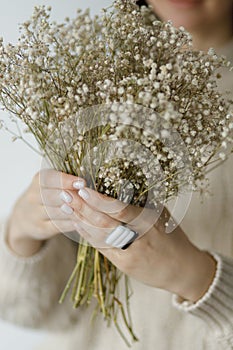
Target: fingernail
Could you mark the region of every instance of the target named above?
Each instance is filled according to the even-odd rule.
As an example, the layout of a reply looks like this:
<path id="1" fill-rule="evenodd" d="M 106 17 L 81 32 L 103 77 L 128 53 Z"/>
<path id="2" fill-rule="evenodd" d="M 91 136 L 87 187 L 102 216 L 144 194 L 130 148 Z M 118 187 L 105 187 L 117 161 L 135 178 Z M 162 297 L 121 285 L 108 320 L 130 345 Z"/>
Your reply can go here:
<path id="1" fill-rule="evenodd" d="M 61 207 L 61 209 L 63 212 L 64 213 L 69 215 L 73 214 L 73 209 L 72 208 L 65 204 L 64 203 Z"/>
<path id="2" fill-rule="evenodd" d="M 80 189 L 78 193 L 80 197 L 84 199 L 85 200 L 89 199 L 90 196 L 88 192 L 84 189 Z"/>
<path id="3" fill-rule="evenodd" d="M 68 193 L 64 191 L 62 191 L 59 195 L 60 199 L 67 203 L 71 203 L 73 199 L 71 195 Z"/>
<path id="4" fill-rule="evenodd" d="M 73 185 L 74 188 L 80 190 L 78 189 L 84 188 L 84 182 L 82 180 L 78 180 L 74 182 Z"/>

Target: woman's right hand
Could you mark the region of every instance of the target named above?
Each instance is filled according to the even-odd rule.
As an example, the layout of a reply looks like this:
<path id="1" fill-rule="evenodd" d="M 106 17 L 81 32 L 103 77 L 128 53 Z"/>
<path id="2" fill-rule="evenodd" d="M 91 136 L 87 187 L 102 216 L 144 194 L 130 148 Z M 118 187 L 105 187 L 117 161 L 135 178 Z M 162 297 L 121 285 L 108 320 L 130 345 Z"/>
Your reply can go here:
<path id="1" fill-rule="evenodd" d="M 8 244 L 13 251 L 18 255 L 26 257 L 31 256 L 39 251 L 45 241 L 62 232 L 67 232 L 75 230 L 70 215 L 65 214 L 61 209 L 65 202 L 61 194 L 66 190 L 70 192 L 82 187 L 82 184 L 85 184 L 84 180 L 74 176 L 52 170 L 43 170 L 35 175 L 30 185 L 23 195 L 19 198 L 14 207 L 8 222 L 7 231 L 7 236 Z"/>

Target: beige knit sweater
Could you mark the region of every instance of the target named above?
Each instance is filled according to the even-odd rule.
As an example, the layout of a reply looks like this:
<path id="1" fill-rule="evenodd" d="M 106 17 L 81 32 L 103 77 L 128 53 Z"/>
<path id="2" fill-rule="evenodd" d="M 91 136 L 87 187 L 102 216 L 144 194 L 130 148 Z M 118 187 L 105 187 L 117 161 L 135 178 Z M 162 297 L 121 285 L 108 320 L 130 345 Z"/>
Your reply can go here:
<path id="1" fill-rule="evenodd" d="M 202 204 L 198 195 L 193 196 L 190 207 L 182 223 L 185 232 L 198 247 L 213 252 L 218 263 L 215 279 L 204 297 L 195 304 L 180 303 L 176 296 L 172 296 L 167 292 L 151 288 L 133 280 L 134 295 L 131 300 L 132 316 L 135 328 L 140 342 L 133 344 L 133 350 L 227 350 L 233 349 L 233 187 L 233 158 L 211 174 L 211 187 L 212 193 Z M 0 317 L 13 323 L 25 326 L 50 330 L 47 341 L 39 348 L 45 350 L 127 350 L 126 346 L 117 333 L 114 326 L 108 329 L 100 316 L 92 327 L 88 324 L 92 309 L 73 310 L 69 300 L 62 305 L 58 305 L 58 299 L 74 265 L 76 249 L 73 243 L 63 236 L 59 236 L 49 241 L 39 253 L 29 258 L 20 258 L 10 251 L 5 241 L 3 227 L 1 236 L 0 255 Z M 224 87 L 233 92 L 233 78 L 228 73 L 224 78 Z M 233 40 L 223 52 L 233 61 Z"/>

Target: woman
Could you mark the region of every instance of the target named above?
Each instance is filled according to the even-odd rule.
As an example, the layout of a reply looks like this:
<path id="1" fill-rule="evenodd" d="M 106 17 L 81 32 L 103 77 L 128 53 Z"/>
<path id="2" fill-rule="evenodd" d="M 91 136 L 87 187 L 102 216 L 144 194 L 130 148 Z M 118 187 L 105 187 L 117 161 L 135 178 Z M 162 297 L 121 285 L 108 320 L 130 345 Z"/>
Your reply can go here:
<path id="1" fill-rule="evenodd" d="M 231 188 L 233 164 L 232 158 L 211 174 L 211 185 L 212 195 L 201 204 L 197 194 L 194 198 L 181 226 L 177 227 L 171 235 L 166 235 L 164 225 L 153 224 L 148 230 L 148 217 L 143 216 L 132 226 L 131 221 L 139 215 L 139 209 L 132 206 L 123 207 L 121 203 L 105 197 L 85 187 L 85 181 L 74 176 L 52 172 L 44 173 L 41 184 L 37 173 L 26 192 L 18 201 L 5 227 L 0 254 L 2 285 L 0 292 L 1 318 L 23 325 L 58 330 L 43 348 L 65 350 L 78 349 L 123 349 L 127 348 L 120 338 L 116 337 L 114 328 L 107 328 L 101 319 L 96 321 L 92 329 L 88 326 L 91 310 L 72 311 L 69 302 L 59 306 L 57 301 L 74 264 L 76 249 L 71 242 L 59 234 L 59 229 L 65 233 L 74 230 L 74 220 L 77 231 L 95 245 L 94 228 L 98 227 L 104 230 L 109 243 L 113 242 L 111 234 L 121 223 L 138 232 L 148 231 L 144 236 L 134 242 L 124 250 L 118 248 L 100 249 L 102 253 L 120 269 L 131 277 L 135 293 L 132 299 L 132 317 L 141 342 L 134 344 L 134 350 L 151 349 L 167 350 L 186 349 L 200 350 L 205 349 L 233 349 L 233 234 L 232 221 L 233 193 Z M 211 46 L 224 53 L 233 61 L 233 23 L 232 19 L 233 1 L 227 0 L 197 0 L 149 0 L 161 20 L 171 19 L 176 26 L 182 25 L 192 33 L 195 47 L 204 50 Z M 224 87 L 232 90 L 233 84 L 232 78 L 227 75 L 224 79 Z M 109 199 L 116 210 L 110 213 L 106 204 Z M 46 195 L 46 208 L 41 198 L 40 189 Z M 173 293 L 173 306 L 171 302 L 171 293 Z"/>

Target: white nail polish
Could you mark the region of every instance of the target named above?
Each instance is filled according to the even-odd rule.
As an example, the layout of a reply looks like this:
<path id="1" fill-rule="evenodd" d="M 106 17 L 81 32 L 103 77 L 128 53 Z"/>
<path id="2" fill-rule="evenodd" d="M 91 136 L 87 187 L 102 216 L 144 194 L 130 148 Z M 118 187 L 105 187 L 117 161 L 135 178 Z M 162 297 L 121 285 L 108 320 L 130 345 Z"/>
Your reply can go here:
<path id="1" fill-rule="evenodd" d="M 84 199 L 85 200 L 87 200 L 89 198 L 89 194 L 86 190 L 82 189 L 80 189 L 78 193 L 80 197 Z"/>
<path id="2" fill-rule="evenodd" d="M 64 191 L 62 191 L 59 195 L 60 199 L 67 203 L 71 203 L 73 199 L 71 195 L 68 193 Z"/>
<path id="3" fill-rule="evenodd" d="M 62 212 L 69 215 L 73 214 L 73 209 L 66 204 L 64 204 L 61 206 L 61 210 L 64 211 Z"/>
<path id="4" fill-rule="evenodd" d="M 75 182 L 74 181 L 73 186 L 74 188 L 80 190 L 78 189 L 84 188 L 84 182 L 80 180 L 79 180 Z"/>

